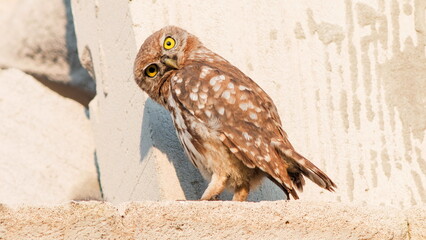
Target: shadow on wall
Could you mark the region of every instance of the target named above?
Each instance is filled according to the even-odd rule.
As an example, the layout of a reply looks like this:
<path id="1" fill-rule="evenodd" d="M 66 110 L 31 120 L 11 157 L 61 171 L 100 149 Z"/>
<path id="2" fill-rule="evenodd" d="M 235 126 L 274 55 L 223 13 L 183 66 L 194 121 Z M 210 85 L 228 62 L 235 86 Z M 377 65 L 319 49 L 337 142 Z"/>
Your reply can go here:
<path id="1" fill-rule="evenodd" d="M 169 112 L 151 99 L 148 99 L 145 104 L 144 112 L 143 116 L 141 129 L 140 148 L 141 161 L 145 161 L 151 159 L 147 156 L 150 147 L 148 141 L 143 141 L 143 136 L 150 136 L 152 141 L 152 145 L 158 149 L 163 153 L 167 155 L 168 160 L 173 164 L 182 189 L 187 200 L 198 200 L 202 194 L 207 185 L 200 173 L 198 171 L 187 158 L 177 137 Z"/>
<path id="2" fill-rule="evenodd" d="M 67 59 L 70 66 L 69 71 L 69 76 L 71 80 L 66 86 L 61 86 L 61 84 L 54 83 L 45 80 L 41 80 L 42 83 L 51 89 L 57 92 L 61 95 L 65 97 L 70 98 L 78 102 L 86 107 L 88 106 L 88 104 L 95 95 L 95 82 L 89 74 L 85 68 L 83 68 L 78 57 L 76 38 L 70 0 L 63 0 L 66 10 L 66 33 L 65 40 L 66 38 Z M 80 87 L 73 87 L 78 86 Z"/>

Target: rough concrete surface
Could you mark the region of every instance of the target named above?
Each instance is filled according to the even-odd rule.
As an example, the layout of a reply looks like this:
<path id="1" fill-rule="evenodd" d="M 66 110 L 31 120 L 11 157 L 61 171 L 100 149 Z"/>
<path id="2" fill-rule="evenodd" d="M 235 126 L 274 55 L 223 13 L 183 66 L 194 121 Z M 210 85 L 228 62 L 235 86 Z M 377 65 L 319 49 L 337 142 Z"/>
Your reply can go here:
<path id="1" fill-rule="evenodd" d="M 407 218 L 408 227 L 409 231 L 409 235 L 411 239 L 426 239 L 426 207 L 415 206 L 404 211 L 404 214 Z"/>
<path id="2" fill-rule="evenodd" d="M 78 199 L 101 199 L 95 164 L 94 147 L 90 125 L 83 106 L 52 91 L 27 74 L 15 69 L 0 70 L 0 203 L 20 204 L 56 204 Z"/>
<path id="3" fill-rule="evenodd" d="M 331 203 L 300 201 L 283 201 L 251 203 L 227 202 L 218 201 L 212 202 L 164 201 L 160 202 L 136 202 L 121 204 L 116 207 L 110 203 L 104 202 L 74 202 L 58 206 L 42 207 L 23 207 L 0 205 L 0 239 L 16 240 L 29 239 L 191 239 L 292 239 L 298 240 L 313 239 L 345 239 L 382 240 L 391 239 L 396 240 L 403 239 L 420 240 L 426 237 L 425 232 L 426 226 L 421 222 L 426 216 L 426 208 L 419 208 L 409 213 L 389 207 L 369 207 L 336 203 Z"/>
<path id="4" fill-rule="evenodd" d="M 275 101 L 289 137 L 296 149 L 326 172 L 338 184 L 338 191 L 334 194 L 326 192 L 309 182 L 301 199 L 384 205 L 405 208 L 426 202 L 426 94 L 426 59 L 425 55 L 426 31 L 425 17 L 426 1 L 416 0 L 369 1 L 365 0 L 327 1 L 319 3 L 315 0 L 301 1 L 180 1 L 158 0 L 154 1 L 74 0 L 72 4 L 80 58 L 93 67 L 97 85 L 97 95 L 90 108 L 101 173 L 101 181 L 106 199 L 113 202 L 148 199 L 198 199 L 205 188 L 205 182 L 186 159 L 178 142 L 168 113 L 148 98 L 133 81 L 132 66 L 138 48 L 148 36 L 165 25 L 177 25 L 198 36 L 207 47 L 223 56 L 257 82 Z M 267 180 L 261 188 L 249 197 L 253 201 L 282 199 L 284 194 Z"/>
<path id="5" fill-rule="evenodd" d="M 72 96 L 87 104 L 88 100 L 93 97 L 95 87 L 95 83 L 84 68 L 82 67 L 78 58 L 73 21 L 69 0 L 53 0 L 49 1 L 37 0 L 5 0 L 0 2 L 0 47 L 0 67 L 5 68 L 17 68 L 31 74 L 44 82 L 48 85 L 53 88 L 62 90 L 67 96 Z M 67 89 L 57 83 L 64 83 L 68 87 Z"/>

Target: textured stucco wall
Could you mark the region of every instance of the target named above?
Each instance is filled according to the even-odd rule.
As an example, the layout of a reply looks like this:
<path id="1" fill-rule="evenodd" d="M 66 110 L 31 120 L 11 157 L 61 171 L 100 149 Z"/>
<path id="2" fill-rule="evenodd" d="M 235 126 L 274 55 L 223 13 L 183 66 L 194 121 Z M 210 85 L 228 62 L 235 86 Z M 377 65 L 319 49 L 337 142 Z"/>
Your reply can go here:
<path id="1" fill-rule="evenodd" d="M 353 202 L 404 207 L 426 202 L 426 107 L 426 65 L 425 48 L 426 38 L 425 1 L 419 0 L 362 1 L 354 0 L 320 2 L 312 0 L 302 1 L 164 1 L 160 0 L 148 1 L 82 1 L 74 0 L 72 4 L 80 57 L 83 65 L 93 70 L 97 85 L 97 95 L 90 105 L 91 119 L 94 129 L 103 191 L 107 200 L 115 202 L 146 199 L 196 199 L 202 194 L 205 184 L 197 172 L 185 158 L 176 137 L 168 114 L 138 89 L 132 78 L 132 65 L 137 50 L 144 39 L 157 29 L 169 24 L 180 26 L 198 36 L 209 48 L 223 56 L 250 76 L 271 95 L 277 106 L 290 139 L 299 151 L 318 165 L 339 185 L 335 194 L 325 192 L 309 183 L 301 199 Z M 282 198 L 282 193 L 267 181 L 261 189 L 251 196 L 252 200 Z"/>

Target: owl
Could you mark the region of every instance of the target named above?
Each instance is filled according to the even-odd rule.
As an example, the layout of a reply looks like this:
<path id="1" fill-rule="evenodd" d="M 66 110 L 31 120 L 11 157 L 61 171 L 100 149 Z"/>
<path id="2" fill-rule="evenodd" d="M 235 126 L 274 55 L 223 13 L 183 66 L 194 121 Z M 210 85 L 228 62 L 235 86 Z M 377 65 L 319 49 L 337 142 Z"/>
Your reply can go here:
<path id="1" fill-rule="evenodd" d="M 169 110 L 179 139 L 189 159 L 209 183 L 200 200 L 215 200 L 226 188 L 234 193 L 233 201 L 245 201 L 250 191 L 258 186 L 265 177 L 269 179 L 282 189 L 288 200 L 290 194 L 294 199 L 298 199 L 297 190 L 302 192 L 306 177 L 322 188 L 332 191 L 337 187 L 328 176 L 311 162 L 295 151 L 282 127 L 281 121 L 272 99 L 251 79 L 241 71 L 219 55 L 206 48 L 197 37 L 180 28 L 173 26 L 167 26 L 149 36 L 142 45 L 136 57 L 134 65 L 134 77 L 137 85 L 154 100 Z"/>

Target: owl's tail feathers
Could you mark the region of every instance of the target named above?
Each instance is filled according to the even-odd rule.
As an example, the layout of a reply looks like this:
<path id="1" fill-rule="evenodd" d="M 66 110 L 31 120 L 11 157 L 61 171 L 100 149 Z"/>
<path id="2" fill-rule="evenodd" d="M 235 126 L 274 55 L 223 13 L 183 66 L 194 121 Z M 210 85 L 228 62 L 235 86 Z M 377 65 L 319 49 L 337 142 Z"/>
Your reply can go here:
<path id="1" fill-rule="evenodd" d="M 334 189 L 337 188 L 336 184 L 322 171 L 311 162 L 307 159 L 302 156 L 298 153 L 292 148 L 287 147 L 283 144 L 279 144 L 281 145 L 275 147 L 277 151 L 289 164 L 287 171 L 289 176 L 290 177 L 294 187 L 299 191 L 303 191 L 303 186 L 305 182 L 303 175 L 311 180 L 319 186 L 329 191 L 334 192 Z"/>

